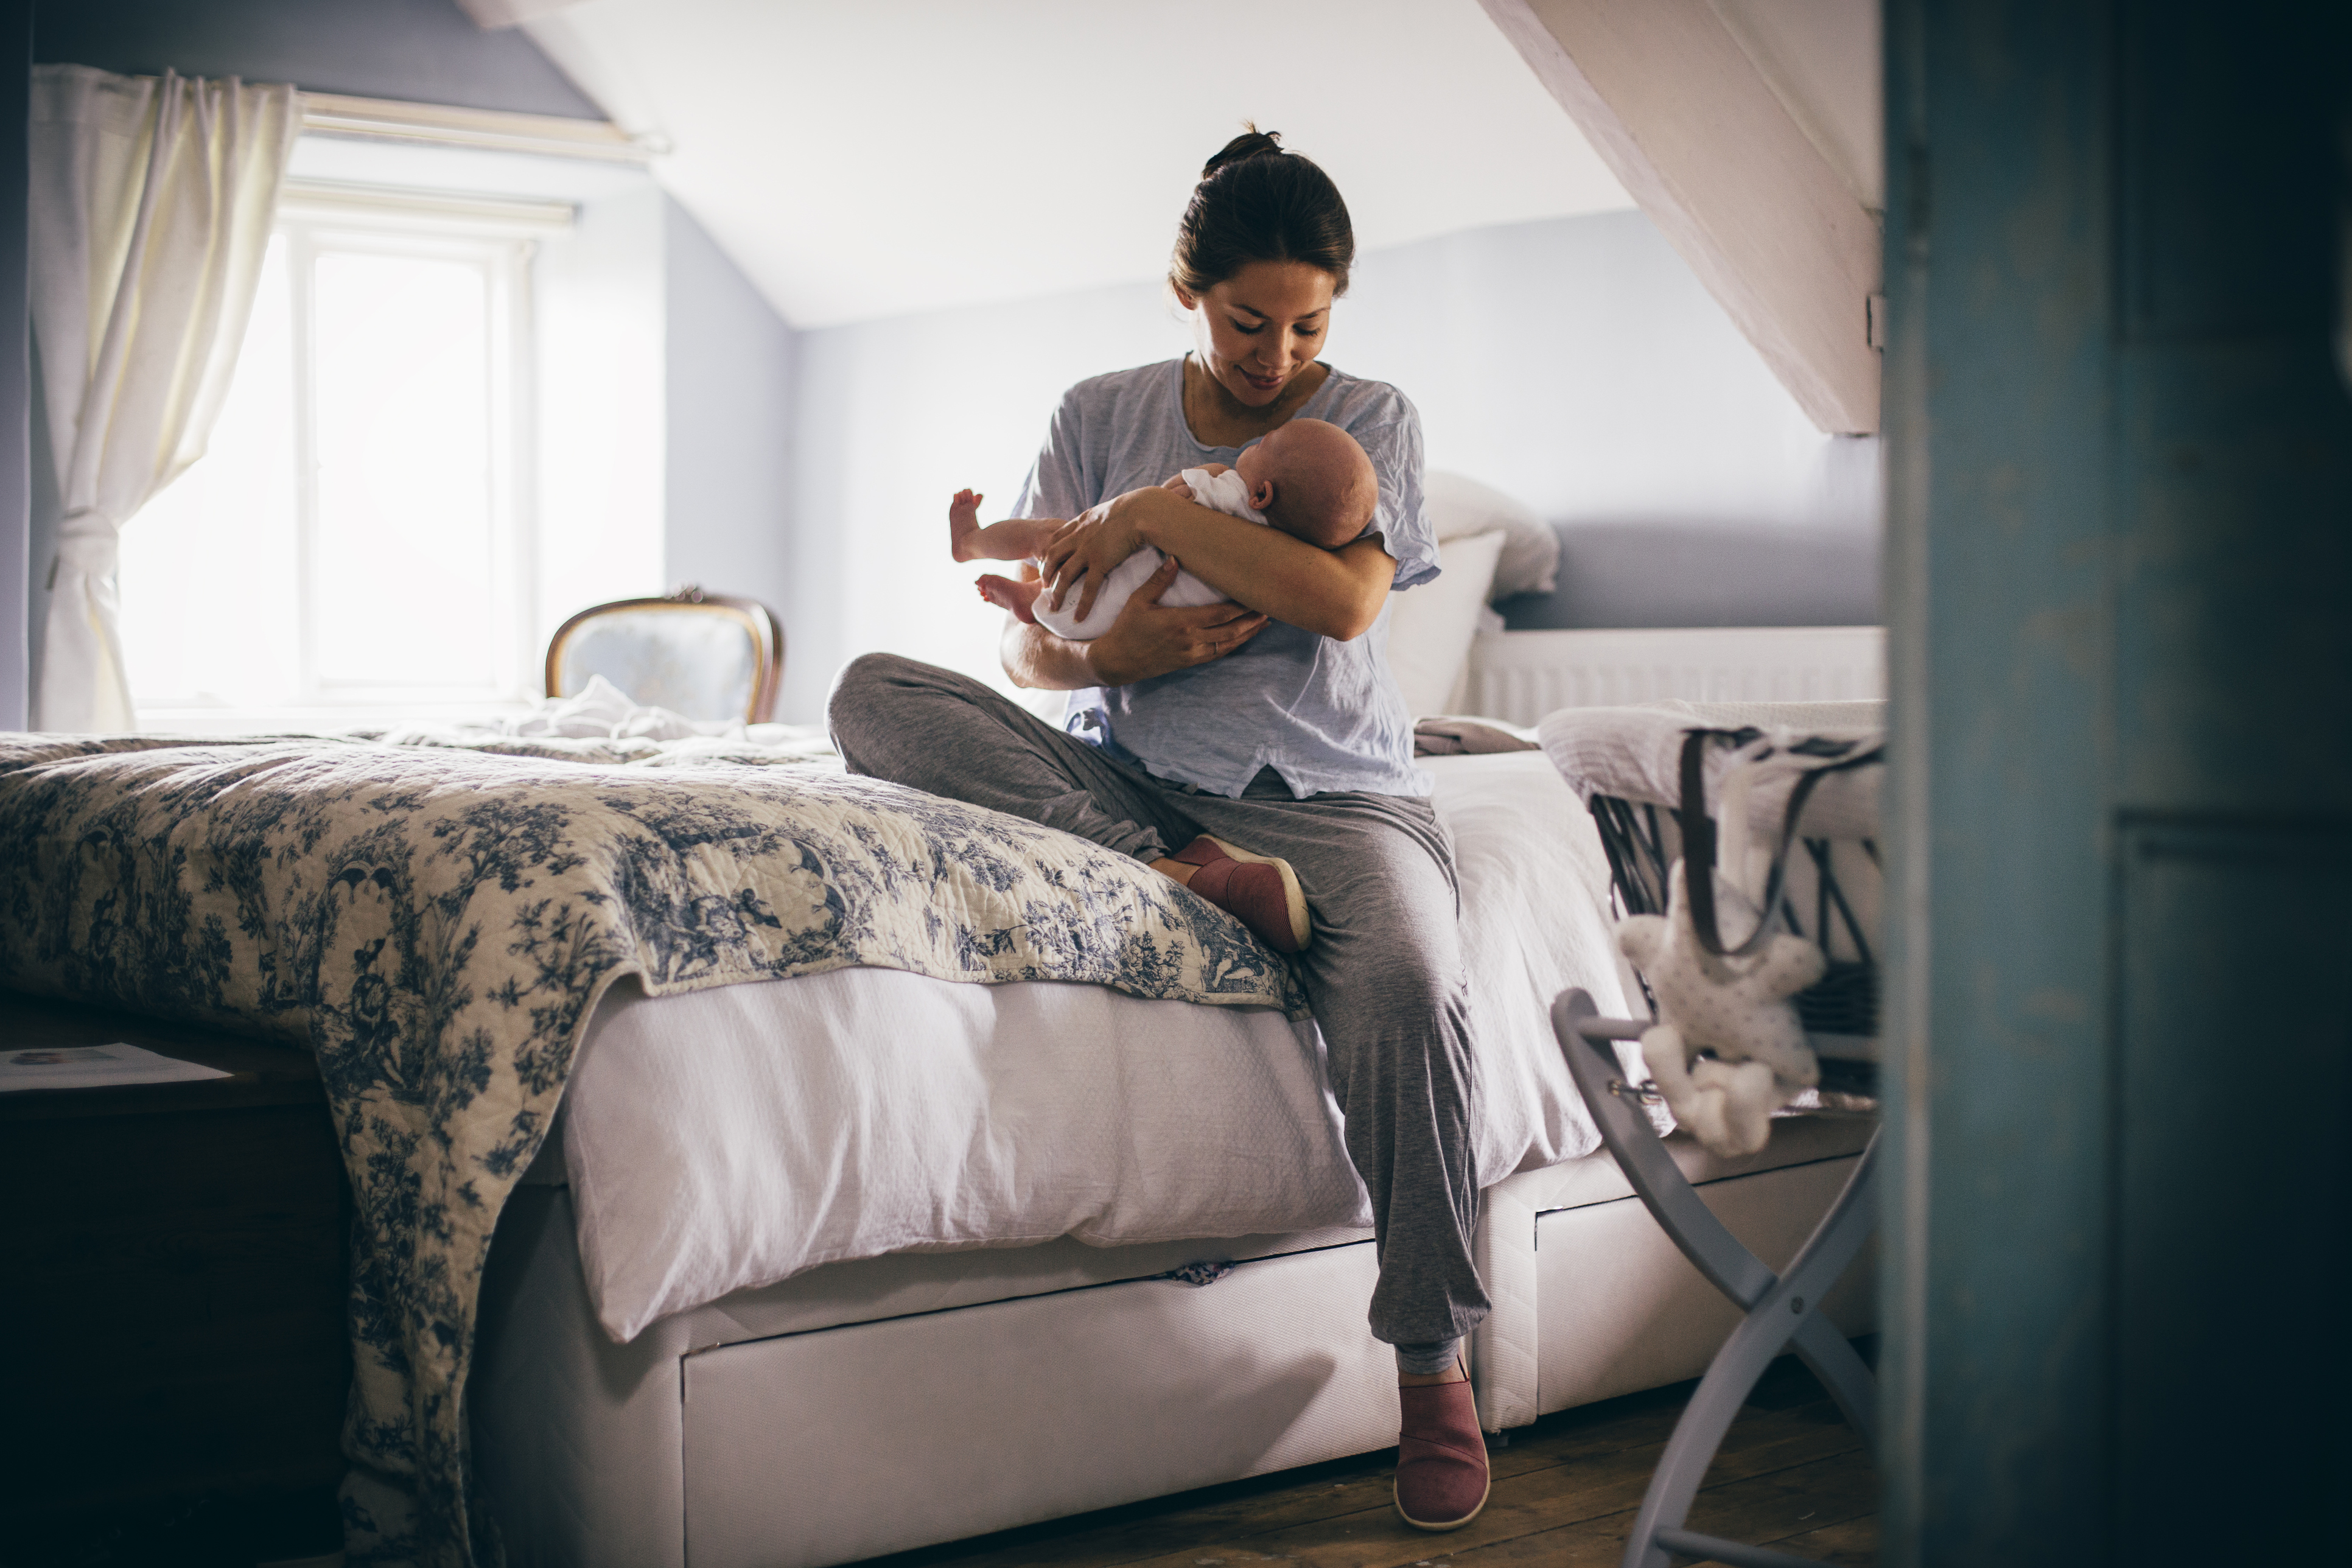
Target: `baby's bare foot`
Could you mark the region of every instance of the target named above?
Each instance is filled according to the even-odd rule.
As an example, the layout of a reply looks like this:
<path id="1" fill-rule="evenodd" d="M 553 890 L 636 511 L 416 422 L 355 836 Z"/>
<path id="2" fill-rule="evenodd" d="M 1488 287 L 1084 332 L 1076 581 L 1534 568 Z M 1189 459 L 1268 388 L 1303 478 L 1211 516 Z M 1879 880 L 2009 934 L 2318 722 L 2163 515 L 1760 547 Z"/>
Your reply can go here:
<path id="1" fill-rule="evenodd" d="M 979 532 L 978 510 L 983 496 L 966 488 L 958 492 L 951 503 L 950 512 L 952 558 L 961 563 L 981 558 L 972 543 L 973 536 Z"/>
<path id="2" fill-rule="evenodd" d="M 1030 582 L 1018 582 L 995 574 L 985 574 L 976 580 L 976 586 L 982 598 L 1006 610 L 1025 624 L 1037 625 L 1032 607 L 1041 584 Z"/>

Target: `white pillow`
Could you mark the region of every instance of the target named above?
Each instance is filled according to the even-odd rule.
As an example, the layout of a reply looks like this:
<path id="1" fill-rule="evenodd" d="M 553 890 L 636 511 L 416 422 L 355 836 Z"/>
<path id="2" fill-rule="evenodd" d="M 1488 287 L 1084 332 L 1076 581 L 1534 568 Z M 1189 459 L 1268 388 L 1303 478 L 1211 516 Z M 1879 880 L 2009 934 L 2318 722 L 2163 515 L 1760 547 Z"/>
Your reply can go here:
<path id="1" fill-rule="evenodd" d="M 1388 636 L 1388 656 L 1412 717 L 1443 713 L 1465 671 L 1472 640 L 1480 624 L 1507 535 L 1498 531 L 1442 540 L 1437 550 L 1441 574 L 1434 579 L 1393 595 Z"/>
<path id="2" fill-rule="evenodd" d="M 1555 589 L 1560 548 L 1559 534 L 1528 507 L 1500 491 L 1461 474 L 1433 469 L 1424 474 L 1424 500 L 1439 542 L 1500 530 L 1505 536 L 1500 560 L 1488 596 L 1498 599 L 1524 593 L 1549 593 Z"/>

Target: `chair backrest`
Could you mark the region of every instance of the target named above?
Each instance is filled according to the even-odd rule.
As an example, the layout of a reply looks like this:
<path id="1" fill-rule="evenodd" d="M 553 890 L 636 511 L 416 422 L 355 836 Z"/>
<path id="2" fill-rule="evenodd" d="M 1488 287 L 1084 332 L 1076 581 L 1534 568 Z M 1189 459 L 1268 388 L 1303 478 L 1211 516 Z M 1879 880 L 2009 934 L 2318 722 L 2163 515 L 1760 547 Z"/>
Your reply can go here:
<path id="1" fill-rule="evenodd" d="M 668 596 L 628 599 L 593 605 L 567 619 L 548 645 L 545 680 L 547 695 L 554 699 L 577 692 L 599 674 L 641 705 L 667 709 L 697 721 L 740 720 L 762 723 L 772 717 L 783 665 L 785 635 L 773 611 L 756 600 L 707 593 L 690 584 Z"/>

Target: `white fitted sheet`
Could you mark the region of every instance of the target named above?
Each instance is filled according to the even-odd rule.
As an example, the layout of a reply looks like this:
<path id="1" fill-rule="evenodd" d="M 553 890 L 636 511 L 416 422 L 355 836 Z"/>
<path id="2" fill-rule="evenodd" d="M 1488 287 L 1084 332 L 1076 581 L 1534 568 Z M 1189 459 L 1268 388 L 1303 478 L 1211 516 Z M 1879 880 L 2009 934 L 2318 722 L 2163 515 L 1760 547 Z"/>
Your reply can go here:
<path id="1" fill-rule="evenodd" d="M 1097 1246 L 1360 1226 L 1370 1221 L 1324 1079 L 1318 1033 L 1270 1012 L 1139 999 L 1099 986 L 1051 983 L 964 985 L 890 970 L 858 969 L 654 999 L 618 986 L 592 1022 L 563 1105 L 563 1150 L 589 1292 L 606 1331 L 625 1342 L 656 1319 L 832 1262 L 904 1251 L 1024 1246 L 1066 1236 Z M 1565 985 L 1585 985 L 1606 1012 L 1623 1004 L 1606 910 L 1608 868 L 1588 815 L 1540 752 L 1427 760 L 1461 865 L 1481 1087 L 1477 1156 L 1485 1183 L 1581 1155 L 1599 1142 L 1551 1038 L 1547 1007 Z"/>

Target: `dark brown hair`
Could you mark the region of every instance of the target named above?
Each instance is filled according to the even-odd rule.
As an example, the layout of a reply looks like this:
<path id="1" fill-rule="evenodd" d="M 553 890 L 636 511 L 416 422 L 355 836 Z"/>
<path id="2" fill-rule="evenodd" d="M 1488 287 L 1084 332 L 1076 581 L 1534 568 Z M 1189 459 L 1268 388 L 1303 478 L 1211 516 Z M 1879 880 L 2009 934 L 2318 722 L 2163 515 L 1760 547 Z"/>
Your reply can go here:
<path id="1" fill-rule="evenodd" d="M 1210 159 L 1181 219 L 1170 272 L 1170 283 L 1196 297 L 1256 260 L 1299 261 L 1317 268 L 1334 278 L 1334 297 L 1346 293 L 1355 247 L 1349 212 L 1334 183 L 1311 159 L 1282 149 L 1278 133 L 1260 132 L 1252 125 Z"/>

